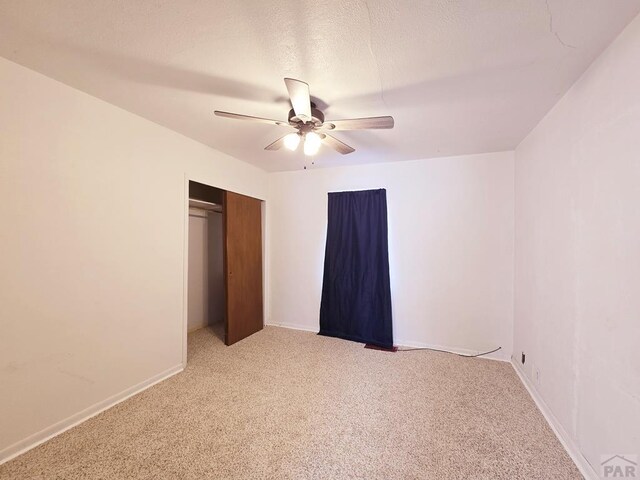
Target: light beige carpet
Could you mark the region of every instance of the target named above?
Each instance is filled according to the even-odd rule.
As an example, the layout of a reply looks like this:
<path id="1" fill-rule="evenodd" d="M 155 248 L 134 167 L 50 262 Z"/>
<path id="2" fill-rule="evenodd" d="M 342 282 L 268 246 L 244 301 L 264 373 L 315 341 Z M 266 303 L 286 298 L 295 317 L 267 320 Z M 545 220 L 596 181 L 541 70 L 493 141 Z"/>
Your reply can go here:
<path id="1" fill-rule="evenodd" d="M 557 479 L 582 478 L 546 423 L 509 364 L 485 359 L 466 359 L 446 354 L 422 351 L 395 353 L 366 350 L 360 344 L 269 326 L 261 332 L 233 346 L 226 348 L 212 330 L 204 329 L 190 334 L 188 368 L 182 372 L 0 467 L 1 479 L 203 479 L 207 478 L 238 479 Z"/>

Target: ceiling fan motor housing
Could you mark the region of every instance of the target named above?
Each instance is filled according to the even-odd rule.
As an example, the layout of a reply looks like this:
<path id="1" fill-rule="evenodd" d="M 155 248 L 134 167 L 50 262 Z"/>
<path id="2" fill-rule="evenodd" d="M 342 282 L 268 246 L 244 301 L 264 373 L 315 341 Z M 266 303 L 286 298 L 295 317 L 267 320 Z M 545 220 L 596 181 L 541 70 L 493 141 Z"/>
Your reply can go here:
<path id="1" fill-rule="evenodd" d="M 311 102 L 311 110 L 312 118 L 311 122 L 316 126 L 321 126 L 324 122 L 324 114 L 317 108 L 315 103 Z M 289 123 L 295 126 L 299 126 L 305 123 L 300 118 L 296 116 L 295 111 L 291 109 L 288 115 L 288 119 Z"/>

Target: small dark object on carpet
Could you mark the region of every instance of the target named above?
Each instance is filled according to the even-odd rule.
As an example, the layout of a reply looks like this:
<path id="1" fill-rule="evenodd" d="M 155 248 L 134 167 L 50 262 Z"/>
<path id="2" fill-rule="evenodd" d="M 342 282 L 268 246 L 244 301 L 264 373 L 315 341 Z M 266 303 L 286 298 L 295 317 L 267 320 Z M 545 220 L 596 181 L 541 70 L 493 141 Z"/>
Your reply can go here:
<path id="1" fill-rule="evenodd" d="M 383 347 L 371 344 L 365 344 L 364 348 L 388 352 L 395 352 L 399 351 L 397 346 L 389 347 Z"/>

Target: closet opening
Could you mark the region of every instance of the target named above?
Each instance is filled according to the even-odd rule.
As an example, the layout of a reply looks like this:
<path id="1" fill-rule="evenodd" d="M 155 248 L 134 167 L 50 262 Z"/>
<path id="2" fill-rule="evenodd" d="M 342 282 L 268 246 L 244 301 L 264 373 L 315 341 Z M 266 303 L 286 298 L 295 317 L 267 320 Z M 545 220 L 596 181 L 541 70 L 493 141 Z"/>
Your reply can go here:
<path id="1" fill-rule="evenodd" d="M 188 333 L 207 327 L 211 329 L 219 339 L 224 340 L 225 330 L 225 292 L 223 262 L 223 209 L 221 204 L 189 198 L 188 293 L 187 329 Z"/>
<path id="2" fill-rule="evenodd" d="M 183 362 L 186 366 L 189 334 L 205 328 L 227 346 L 238 342 L 262 329 L 264 324 L 263 289 L 263 246 L 262 218 L 264 214 L 264 201 L 193 181 L 187 181 L 188 195 L 185 253 L 185 300 L 183 339 Z"/>

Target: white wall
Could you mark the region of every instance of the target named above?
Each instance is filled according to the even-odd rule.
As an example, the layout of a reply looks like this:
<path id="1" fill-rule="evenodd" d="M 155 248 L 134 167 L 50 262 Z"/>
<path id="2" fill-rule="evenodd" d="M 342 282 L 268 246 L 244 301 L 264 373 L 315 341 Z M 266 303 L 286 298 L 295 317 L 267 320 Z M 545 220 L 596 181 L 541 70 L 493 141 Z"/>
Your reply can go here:
<path id="1" fill-rule="evenodd" d="M 189 208 L 189 217 L 188 288 L 188 331 L 193 331 L 209 325 L 209 275 L 208 228 L 207 211 L 198 209 Z"/>
<path id="2" fill-rule="evenodd" d="M 502 345 L 501 358 L 508 358 L 511 352 L 513 304 L 513 225 L 514 221 L 513 152 L 414 161 L 269 174 L 269 284 L 271 303 L 267 322 L 318 331 L 327 215 L 327 191 L 387 188 L 390 261 L 394 338 L 396 343 L 418 345 L 438 345 L 464 351 L 483 351 Z"/>
<path id="3" fill-rule="evenodd" d="M 208 304 L 209 324 L 215 324 L 223 322 L 225 318 L 226 301 L 224 279 L 224 238 L 223 231 L 222 212 L 217 212 L 209 211 L 208 216 L 208 230 L 207 234 L 208 244 L 208 282 L 209 286 L 208 297 Z"/>
<path id="4" fill-rule="evenodd" d="M 224 293 L 223 248 L 223 236 L 222 213 L 195 208 L 189 208 L 188 299 L 188 331 L 192 331 L 224 321 L 225 316 L 226 300 Z"/>
<path id="5" fill-rule="evenodd" d="M 183 360 L 184 258 L 187 198 L 185 176 L 200 182 L 265 199 L 266 173 L 143 119 L 6 60 L 0 61 L 0 247 L 2 258 L 0 280 L 0 459 L 51 432 L 79 413 L 148 380 L 180 367 Z"/>
<path id="6" fill-rule="evenodd" d="M 527 360 L 523 368 L 535 388 L 570 439 L 571 446 L 579 451 L 598 472 L 602 454 L 616 453 L 640 455 L 640 47 L 640 20 L 639 16 L 599 58 L 516 150 L 516 239 L 514 352 L 526 352 Z M 539 381 L 535 380 L 535 369 L 540 371 Z"/>

